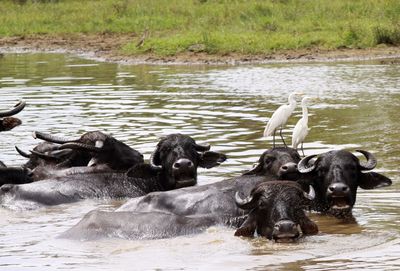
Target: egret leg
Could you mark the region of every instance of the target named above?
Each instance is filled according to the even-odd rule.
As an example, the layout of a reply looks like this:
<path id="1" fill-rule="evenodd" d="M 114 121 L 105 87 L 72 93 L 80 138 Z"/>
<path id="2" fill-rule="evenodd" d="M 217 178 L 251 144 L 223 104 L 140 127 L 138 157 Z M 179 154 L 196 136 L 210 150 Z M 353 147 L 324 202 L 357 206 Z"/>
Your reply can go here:
<path id="1" fill-rule="evenodd" d="M 274 130 L 273 137 L 273 148 L 275 148 L 275 136 L 276 130 Z"/>
<path id="2" fill-rule="evenodd" d="M 305 156 L 305 155 L 303 147 L 303 141 L 301 144 L 301 148 L 303 156 L 304 158 Z"/>
<path id="3" fill-rule="evenodd" d="M 287 148 L 287 144 L 286 144 L 282 135 L 282 126 L 280 129 L 280 136 L 283 142 L 285 147 Z"/>

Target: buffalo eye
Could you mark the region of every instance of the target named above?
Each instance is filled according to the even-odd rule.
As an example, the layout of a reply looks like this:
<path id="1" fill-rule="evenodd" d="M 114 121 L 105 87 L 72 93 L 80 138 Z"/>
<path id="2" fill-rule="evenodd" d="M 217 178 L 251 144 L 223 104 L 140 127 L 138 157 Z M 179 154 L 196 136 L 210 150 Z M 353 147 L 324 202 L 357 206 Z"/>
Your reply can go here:
<path id="1" fill-rule="evenodd" d="M 266 164 L 269 164 L 273 162 L 276 158 L 273 156 L 266 156 L 264 160 L 265 165 Z"/>

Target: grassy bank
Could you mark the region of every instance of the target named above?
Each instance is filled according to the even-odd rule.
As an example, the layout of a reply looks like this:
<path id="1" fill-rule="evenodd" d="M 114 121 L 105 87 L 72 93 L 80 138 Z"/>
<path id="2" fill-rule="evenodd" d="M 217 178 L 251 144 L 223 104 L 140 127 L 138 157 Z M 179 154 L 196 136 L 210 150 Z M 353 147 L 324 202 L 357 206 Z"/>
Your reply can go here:
<path id="1" fill-rule="evenodd" d="M 79 0 L 18 0 L 2 0 L 0 4 L 0 37 L 21 36 L 42 34 L 51 35 L 67 35 L 79 33 L 97 34 L 112 33 L 132 35 L 132 41 L 121 47 L 122 53 L 134 55 L 149 53 L 162 56 L 168 56 L 191 51 L 198 51 L 222 55 L 232 53 L 258 55 L 289 49 L 319 48 L 324 49 L 347 48 L 363 48 L 374 47 L 380 44 L 400 45 L 400 0 L 337 0 L 333 1 L 319 0 L 273 0 L 267 1 L 245 0 Z"/>

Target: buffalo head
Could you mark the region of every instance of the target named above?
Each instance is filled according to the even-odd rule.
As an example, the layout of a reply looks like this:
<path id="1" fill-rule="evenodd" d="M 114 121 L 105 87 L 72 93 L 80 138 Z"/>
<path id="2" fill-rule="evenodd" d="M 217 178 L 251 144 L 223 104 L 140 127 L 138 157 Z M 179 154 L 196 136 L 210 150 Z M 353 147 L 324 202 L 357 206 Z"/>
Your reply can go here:
<path id="1" fill-rule="evenodd" d="M 48 155 L 53 156 L 59 152 L 63 151 L 63 154 L 67 154 L 67 151 L 71 151 L 56 166 L 60 168 L 75 166 L 108 166 L 110 169 L 122 171 L 126 170 L 137 164 L 144 163 L 143 155 L 122 142 L 110 136 L 99 131 L 87 132 L 77 139 L 67 139 L 39 132 L 34 132 L 34 137 L 45 140 L 52 143 L 61 144 L 57 147 L 57 151 L 51 151 Z"/>
<path id="2" fill-rule="evenodd" d="M 218 165 L 226 160 L 226 156 L 221 153 L 209 151 L 211 145 L 201 145 L 196 143 L 195 140 L 188 136 L 180 134 L 171 134 L 160 140 L 155 151 L 151 154 L 150 163 L 152 167 L 161 171 L 163 186 L 167 190 L 190 186 L 197 184 L 197 167 L 210 168 Z"/>
<path id="3" fill-rule="evenodd" d="M 277 148 L 270 149 L 264 152 L 260 157 L 258 162 L 253 169 L 245 173 L 244 175 L 256 175 L 261 176 L 269 174 L 274 176 L 279 179 L 286 180 L 297 180 L 300 176 L 300 175 L 297 169 L 297 165 L 301 158 L 296 150 L 291 148 L 279 147 L 275 147 Z"/>
<path id="4" fill-rule="evenodd" d="M 367 158 L 367 162 L 362 162 L 354 155 L 350 151 L 340 150 L 337 151 L 331 151 L 318 156 L 316 160 L 312 159 L 317 155 L 308 156 L 302 159 L 298 165 L 299 171 L 305 174 L 309 174 L 311 180 L 316 192 L 316 198 L 314 204 L 314 209 L 321 212 L 330 214 L 340 218 L 351 217 L 353 207 L 356 201 L 356 195 L 358 187 L 365 189 L 372 189 L 391 185 L 391 180 L 383 175 L 373 172 L 362 172 L 374 169 L 377 163 L 376 158 L 370 153 L 366 151 L 357 150 Z"/>
<path id="5" fill-rule="evenodd" d="M 10 117 L 18 113 L 23 110 L 26 104 L 24 101 L 21 101 L 17 104 L 16 104 L 14 108 L 10 110 L 0 112 L 0 132 L 3 131 L 8 131 L 18 126 L 22 123 L 20 119 L 12 117 Z"/>
<path id="6" fill-rule="evenodd" d="M 28 168 L 32 170 L 40 166 L 54 166 L 68 158 L 72 151 L 70 150 L 58 150 L 59 145 L 47 142 L 42 142 L 36 146 L 28 153 L 15 146 L 16 151 L 22 156 L 29 159 L 23 166 L 24 168 Z"/>
<path id="7" fill-rule="evenodd" d="M 256 230 L 258 235 L 280 242 L 289 242 L 297 240 L 301 234 L 299 226 L 303 234 L 315 234 L 319 231 L 317 225 L 308 218 L 304 212 L 310 205 L 315 193 L 311 186 L 309 192 L 305 192 L 298 184 L 292 181 L 272 181 L 262 183 L 255 187 L 248 198 L 242 200 L 236 192 L 235 199 L 237 206 L 246 210 L 251 210 L 247 218 L 240 228 L 235 232 L 235 236 L 243 236 L 252 237 Z"/>
<path id="8" fill-rule="evenodd" d="M 88 144 L 80 143 L 73 142 L 64 144 L 59 147 L 59 150 L 64 149 L 73 149 L 78 150 L 82 152 L 86 152 L 91 153 L 91 158 L 87 165 L 88 167 L 92 166 L 107 165 L 110 169 L 123 171 L 128 169 L 135 165 L 144 163 L 143 155 L 139 152 L 133 149 L 124 143 L 112 137 L 107 137 L 103 140 L 97 140 L 94 146 Z"/>

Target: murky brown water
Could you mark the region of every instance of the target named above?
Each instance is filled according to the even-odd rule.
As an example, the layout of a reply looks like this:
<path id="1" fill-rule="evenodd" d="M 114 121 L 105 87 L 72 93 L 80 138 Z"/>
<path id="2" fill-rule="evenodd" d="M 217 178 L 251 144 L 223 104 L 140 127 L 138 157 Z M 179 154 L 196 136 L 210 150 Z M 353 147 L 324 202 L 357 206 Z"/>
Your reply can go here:
<path id="1" fill-rule="evenodd" d="M 310 108 L 310 125 L 312 129 L 305 144 L 306 154 L 318 153 L 337 148 L 364 149 L 374 152 L 378 158 L 378 171 L 390 176 L 394 182 L 393 186 L 378 190 L 360 191 L 354 212 L 358 225 L 343 224 L 333 218 L 312 214 L 321 231 L 319 235 L 305 238 L 296 244 L 276 244 L 264 239 L 242 239 L 234 237 L 232 228 L 213 227 L 203 234 L 163 240 L 142 241 L 110 240 L 83 242 L 56 239 L 55 237 L 79 221 L 84 214 L 95 208 L 112 210 L 124 202 L 90 201 L 29 211 L 0 207 L 0 270 L 151 270 L 155 269 L 170 270 L 247 270 L 400 270 L 400 264 L 400 134 L 400 65 L 382 62 L 321 64 L 289 64 L 233 67 L 171 66 L 123 66 L 115 64 L 100 63 L 71 56 L 54 54 L 10 54 L 0 59 L 0 109 L 9 108 L 17 99 L 24 98 L 28 104 L 25 110 L 18 115 L 25 123 L 11 132 L 2 133 L 0 140 L 0 159 L 10 165 L 18 165 L 25 161 L 13 150 L 13 144 L 27 150 L 39 143 L 30 136 L 33 130 L 46 131 L 68 136 L 76 136 L 86 131 L 103 130 L 126 142 L 149 157 L 159 137 L 167 133 L 179 132 L 192 135 L 196 140 L 211 143 L 214 149 L 226 153 L 230 159 L 220 167 L 199 172 L 199 183 L 203 184 L 238 175 L 242 170 L 250 168 L 270 143 L 261 137 L 265 122 L 278 105 L 285 103 L 290 91 L 299 90 L 322 99 Z M 299 106 L 284 132 L 288 137 L 301 112 Z"/>

